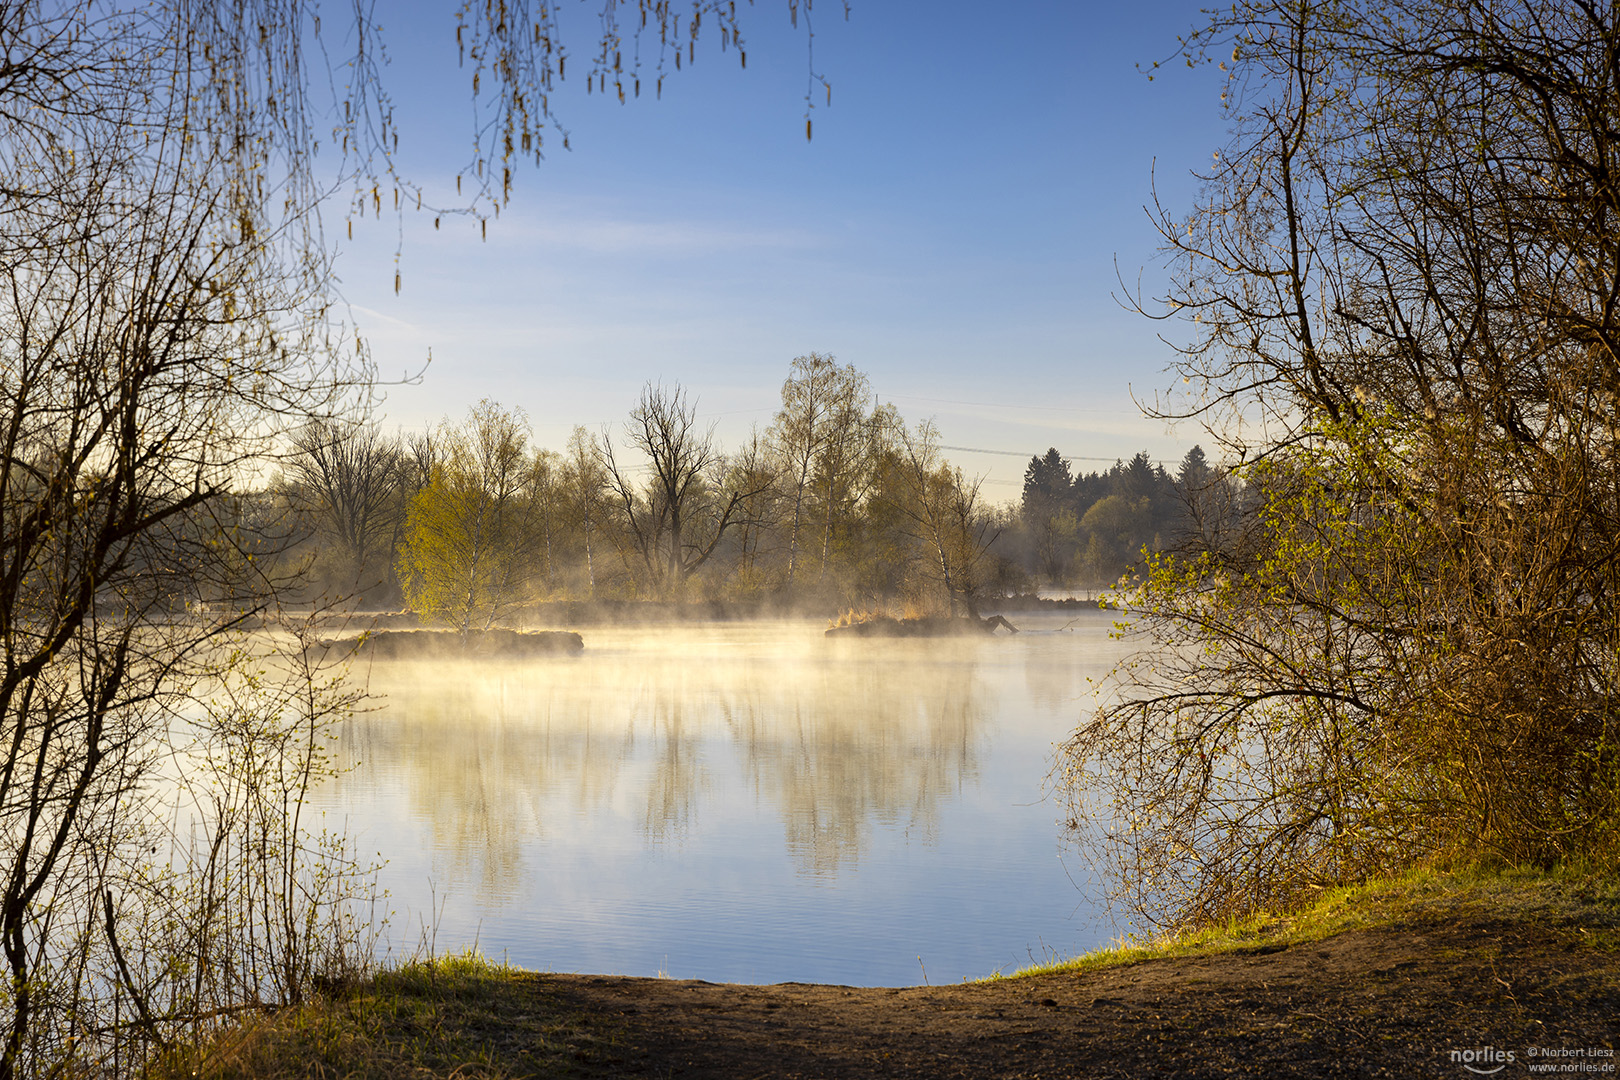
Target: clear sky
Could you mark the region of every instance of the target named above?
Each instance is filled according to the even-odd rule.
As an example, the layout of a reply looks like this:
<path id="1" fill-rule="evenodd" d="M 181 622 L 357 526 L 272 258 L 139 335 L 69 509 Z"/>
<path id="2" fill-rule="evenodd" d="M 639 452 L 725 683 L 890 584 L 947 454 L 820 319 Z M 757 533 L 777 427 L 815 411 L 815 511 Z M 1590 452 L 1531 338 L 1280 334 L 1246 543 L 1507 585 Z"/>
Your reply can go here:
<path id="1" fill-rule="evenodd" d="M 538 445 L 561 449 L 573 425 L 620 424 L 648 379 L 682 383 L 728 447 L 771 420 L 792 358 L 816 350 L 867 372 L 875 394 L 913 420 L 933 416 L 946 444 L 1005 453 L 949 452 L 997 501 L 1015 497 L 1027 458 L 1053 445 L 1088 472 L 1143 448 L 1171 468 L 1201 433 L 1144 418 L 1132 401 L 1168 387 L 1170 351 L 1156 336 L 1168 328 L 1121 309 L 1117 276 L 1151 285 L 1163 276 L 1145 207 L 1155 181 L 1166 205 L 1185 212 L 1196 188 L 1189 176 L 1224 140 L 1217 73 L 1171 64 L 1152 83 L 1136 69 L 1167 58 L 1197 19 L 1197 4 L 1179 2 L 852 0 L 849 20 L 831 0 L 815 5 L 814 66 L 833 86 L 831 107 L 818 95 L 813 142 L 804 140 L 805 37 L 789 25 L 785 0 L 761 0 L 746 13 L 747 70 L 710 35 L 696 64 L 623 107 L 571 77 L 557 100 L 573 146 L 521 171 L 514 200 L 481 242 L 475 221 L 404 214 L 401 294 L 393 291 L 399 219 L 358 221 L 338 260 L 340 285 L 389 378 L 433 360 L 419 384 L 389 389 L 384 424 L 415 429 L 488 397 L 528 411 Z M 458 70 L 450 0 L 393 0 L 381 6 L 405 170 L 452 203 L 455 172 L 470 156 L 470 74 Z M 563 0 L 581 77 L 598 4 Z"/>

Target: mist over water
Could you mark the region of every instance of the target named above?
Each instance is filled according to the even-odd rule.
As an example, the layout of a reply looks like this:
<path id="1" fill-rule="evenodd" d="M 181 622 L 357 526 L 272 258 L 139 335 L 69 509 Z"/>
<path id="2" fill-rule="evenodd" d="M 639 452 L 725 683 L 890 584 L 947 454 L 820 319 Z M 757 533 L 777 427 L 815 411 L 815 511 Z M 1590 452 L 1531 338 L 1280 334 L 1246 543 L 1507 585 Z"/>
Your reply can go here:
<path id="1" fill-rule="evenodd" d="M 409 949 L 426 921 L 441 952 L 476 942 L 486 954 L 532 968 L 749 982 L 818 981 L 871 985 L 919 983 L 953 981 L 1016 968 L 1050 949 L 1069 955 L 1115 936 L 1076 886 L 1089 872 L 1063 844 L 1056 804 L 1044 797 L 1053 748 L 1091 704 L 1091 686 L 1120 654 L 1107 614 L 1014 617 L 1024 635 L 924 640 L 825 639 L 821 619 L 586 628 L 584 655 L 499 663 L 377 661 L 368 668 L 380 708 L 347 724 L 341 751 L 356 768 L 318 796 L 323 808 L 346 823 L 361 847 L 389 860 L 380 883 L 391 892 L 393 947 Z"/>

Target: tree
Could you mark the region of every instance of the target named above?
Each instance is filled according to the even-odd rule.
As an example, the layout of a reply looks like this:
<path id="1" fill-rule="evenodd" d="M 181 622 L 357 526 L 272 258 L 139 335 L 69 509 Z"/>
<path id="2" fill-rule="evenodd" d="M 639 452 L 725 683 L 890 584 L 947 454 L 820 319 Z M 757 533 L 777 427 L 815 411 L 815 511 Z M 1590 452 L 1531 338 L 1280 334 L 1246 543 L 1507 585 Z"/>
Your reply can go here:
<path id="1" fill-rule="evenodd" d="M 1032 457 L 1026 470 L 1020 507 L 1023 519 L 1033 535 L 1039 570 L 1049 582 L 1063 579 L 1071 554 L 1069 546 L 1073 539 L 1078 521 L 1073 507 L 1074 493 L 1069 460 L 1062 458 L 1054 446 L 1043 456 Z"/>
<path id="2" fill-rule="evenodd" d="M 880 407 L 868 413 L 864 407 L 869 388 L 866 376 L 847 366 L 832 388 L 829 398 L 831 434 L 823 447 L 816 466 L 815 489 L 822 516 L 822 537 L 819 581 L 825 584 L 833 559 L 835 540 L 866 497 L 873 473 L 874 451 L 889 429 L 889 415 Z"/>
<path id="3" fill-rule="evenodd" d="M 911 534 L 929 552 L 926 562 L 932 566 L 945 593 L 947 612 L 954 615 L 959 602 L 968 614 L 977 617 L 976 597 L 983 582 L 984 557 L 994 537 L 988 534 L 989 523 L 981 518 L 978 506 L 979 482 L 966 478 L 960 470 L 939 459 L 938 433 L 931 421 L 924 421 L 913 432 L 902 427 L 897 431 L 900 456 L 901 495 L 896 506 L 909 523 Z"/>
<path id="4" fill-rule="evenodd" d="M 1613 452 L 1620 332 L 1611 294 L 1620 258 L 1616 68 L 1620 36 L 1607 11 L 1570 1 L 1524 6 L 1481 0 L 1404 0 L 1390 4 L 1283 2 L 1241 3 L 1192 37 L 1189 57 L 1230 56 L 1234 130 L 1189 218 L 1161 217 L 1176 272 L 1169 305 L 1193 318 L 1179 368 L 1196 393 L 1185 412 L 1202 417 L 1240 468 L 1243 522 L 1200 556 L 1159 558 L 1129 603 L 1149 644 L 1168 647 L 1157 668 L 1121 672 L 1122 698 L 1085 724 L 1067 747 L 1072 777 L 1096 765 L 1132 831 L 1113 835 L 1133 882 L 1169 901 L 1168 919 L 1211 917 L 1293 899 L 1315 884 L 1399 869 L 1432 857 L 1615 861 L 1620 798 L 1613 660 L 1619 646 L 1620 477 Z"/>
<path id="5" fill-rule="evenodd" d="M 564 522 L 563 463 L 560 455 L 551 450 L 537 449 L 532 456 L 529 469 L 528 496 L 532 504 L 531 520 L 537 536 L 531 538 L 542 545 L 540 575 L 546 596 L 552 595 L 557 587 L 557 566 Z"/>
<path id="6" fill-rule="evenodd" d="M 607 495 L 608 475 L 599 455 L 596 442 L 583 427 L 576 426 L 571 434 L 565 459 L 563 484 L 571 505 L 571 512 L 578 525 L 586 565 L 588 598 L 596 599 L 597 579 L 594 551 L 595 537 L 610 508 Z"/>
<path id="7" fill-rule="evenodd" d="M 263 147 L 232 140 L 249 120 L 196 101 L 188 90 L 207 32 L 149 8 L 130 15 L 89 5 L 49 9 L 14 4 L 0 21 L 0 44 L 9 58 L 0 93 L 0 497 L 0 953 L 5 964 L 0 1078 L 80 1069 L 132 1035 L 115 1017 L 140 1017 L 141 1040 L 158 1044 L 215 1009 L 240 1005 L 246 982 L 289 1001 L 309 985 L 275 981 L 248 939 L 264 942 L 265 922 L 236 923 L 201 902 L 209 878 L 166 825 L 165 803 L 191 779 L 172 775 L 194 733 L 217 734 L 211 718 L 180 724 L 201 698 L 242 670 L 231 649 L 236 633 L 272 613 L 281 581 L 273 556 L 286 534 L 232 489 L 273 462 L 286 434 L 345 410 L 371 375 L 363 353 L 325 346 L 332 328 L 321 281 L 290 254 L 300 235 L 285 216 L 308 209 L 292 187 L 263 200 L 245 168 L 264 163 Z M 297 652 L 284 659 L 296 690 L 258 718 L 235 717 L 238 732 L 284 719 L 315 740 L 326 707 Z M 259 897 L 264 918 L 283 926 L 326 926 L 282 882 Z M 216 853 L 240 851 L 242 819 L 200 812 L 197 835 Z M 142 928 L 185 927 L 196 968 L 183 965 Z M 306 785 L 316 767 L 295 739 L 285 762 Z M 283 835 L 296 861 L 303 841 Z M 238 882 L 265 880 L 243 866 Z"/>
<path id="8" fill-rule="evenodd" d="M 728 490 L 745 493 L 738 505 L 736 575 L 745 592 L 754 592 L 762 576 L 757 565 L 762 540 L 776 524 L 779 518 L 778 503 L 784 500 L 778 488 L 778 474 L 769 443 L 757 428 L 751 429 L 749 441 L 730 459 L 725 485 Z"/>
<path id="9" fill-rule="evenodd" d="M 293 452 L 287 462 L 287 471 L 314 511 L 322 537 L 336 546 L 344 567 L 340 588 L 367 592 L 383 581 L 387 571 L 374 566 L 380 556 L 391 564 L 394 544 L 400 529 L 401 486 L 405 479 L 402 452 L 397 440 L 384 437 L 375 426 L 316 421 L 293 436 Z"/>
<path id="10" fill-rule="evenodd" d="M 1138 451 L 1129 462 L 1115 466 L 1115 493 L 1132 498 L 1152 498 L 1160 493 L 1167 479 L 1161 467 L 1156 467 L 1145 451 Z"/>
<path id="11" fill-rule="evenodd" d="M 1245 519 L 1253 516 L 1254 508 L 1249 502 L 1250 490 L 1227 469 L 1210 466 L 1201 446 L 1194 446 L 1184 457 L 1178 468 L 1175 486 L 1182 510 L 1179 527 L 1174 531 L 1172 547 L 1187 554 L 1231 552 L 1241 546 Z"/>
<path id="12" fill-rule="evenodd" d="M 822 500 L 825 517 L 823 567 L 832 526 L 832 493 L 839 484 L 852 415 L 866 396 L 867 378 L 852 366 L 838 367 L 834 357 L 813 353 L 795 358 L 782 389 L 782 405 L 770 432 L 783 466 L 782 473 L 793 504 L 788 525 L 786 584 L 791 589 L 799 562 L 800 534 L 809 509 L 807 504 L 819 480 L 825 493 Z"/>
<path id="13" fill-rule="evenodd" d="M 237 635 L 279 609 L 285 524 L 238 488 L 274 469 L 294 433 L 364 419 L 374 375 L 363 344 L 334 312 L 321 212 L 327 192 L 351 189 L 350 215 L 401 206 L 421 193 L 392 170 L 398 135 L 380 79 L 381 38 L 368 6 L 358 6 L 328 73 L 310 62 L 328 48 L 316 2 L 209 4 L 18 0 L 0 15 L 0 563 L 0 954 L 5 964 L 0 1077 L 144 1069 L 149 1051 L 245 1008 L 298 1000 L 316 974 L 306 962 L 343 949 L 322 889 L 350 872 L 335 861 L 311 865 L 297 810 L 320 767 L 321 726 L 340 708 L 299 647 L 278 658 L 243 653 Z M 450 210 L 478 215 L 508 197 L 516 155 L 541 152 L 537 126 L 555 120 L 546 96 L 567 55 L 552 10 L 531 25 L 506 4 L 464 5 L 479 116 L 470 173 L 484 197 Z M 640 36 L 660 34 L 658 58 L 691 59 L 702 16 L 743 56 L 731 5 L 695 0 L 688 4 L 643 4 L 627 34 L 607 2 L 591 76 L 638 72 Z M 189 797 L 204 855 L 166 829 L 180 818 L 162 799 Z M 229 686 L 240 708 L 212 710 Z"/>
<path id="14" fill-rule="evenodd" d="M 409 604 L 424 618 L 449 623 L 465 638 L 472 630 L 487 630 L 525 599 L 537 560 L 533 534 L 538 509 L 536 460 L 526 453 L 527 421 L 521 410 L 507 410 L 486 399 L 471 409 L 463 426 L 442 425 L 436 441 L 442 455 L 427 486 L 412 499 L 400 557 L 400 575 Z"/>
<path id="15" fill-rule="evenodd" d="M 1208 464 L 1207 457 L 1201 446 L 1195 445 L 1184 456 L 1178 467 L 1176 478 L 1177 483 L 1184 491 L 1200 489 L 1208 483 L 1212 476 L 1212 470 Z"/>
<path id="16" fill-rule="evenodd" d="M 1078 524 L 1087 537 L 1087 548 L 1084 558 L 1085 569 L 1092 582 L 1101 585 L 1112 585 L 1151 542 L 1153 535 L 1153 518 L 1151 500 L 1145 496 L 1133 498 L 1123 493 L 1101 498 L 1088 509 Z"/>
<path id="17" fill-rule="evenodd" d="M 1072 483 L 1069 460 L 1062 458 L 1054 446 L 1043 456 L 1032 457 L 1024 476 L 1022 503 L 1026 517 L 1037 517 L 1044 513 L 1050 513 L 1070 500 Z"/>
<path id="18" fill-rule="evenodd" d="M 440 460 L 440 448 L 435 438 L 435 433 L 431 429 L 413 433 L 403 438 L 403 466 L 406 476 L 406 486 L 413 494 L 430 483 L 434 468 Z"/>
<path id="19" fill-rule="evenodd" d="M 611 440 L 603 437 L 603 460 L 622 512 L 654 583 L 666 592 L 679 593 L 691 576 L 713 556 L 727 530 L 742 521 L 741 506 L 764 489 L 728 489 L 725 461 L 714 440 L 712 428 L 700 434 L 696 428 L 696 409 L 679 386 L 667 390 L 660 384 L 648 383 L 625 428 L 627 441 L 646 457 L 653 474 L 644 491 L 639 489 L 616 459 Z"/>

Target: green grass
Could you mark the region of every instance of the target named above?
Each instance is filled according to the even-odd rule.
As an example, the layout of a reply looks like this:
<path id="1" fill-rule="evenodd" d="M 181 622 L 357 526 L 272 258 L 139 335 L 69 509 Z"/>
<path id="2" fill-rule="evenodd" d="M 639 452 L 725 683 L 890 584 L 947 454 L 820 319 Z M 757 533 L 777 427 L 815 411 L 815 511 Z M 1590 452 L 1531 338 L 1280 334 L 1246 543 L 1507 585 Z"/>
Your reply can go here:
<path id="1" fill-rule="evenodd" d="M 538 975 L 469 953 L 385 969 L 355 988 L 222 1032 L 201 1046 L 179 1047 L 150 1070 L 151 1080 L 279 1080 L 312 1076 L 364 1080 L 418 1076 L 453 1076 L 461 1080 L 503 1080 L 520 1077 L 561 1077 L 575 1072 L 578 1063 L 607 1057 L 614 1025 L 599 1016 L 581 1017 L 550 995 Z"/>
<path id="2" fill-rule="evenodd" d="M 1154 959 L 1253 952 L 1319 941 L 1347 931 L 1432 923 L 1455 923 L 1466 919 L 1529 923 L 1563 932 L 1573 945 L 1620 952 L 1620 877 L 1559 868 L 1552 871 L 1477 869 L 1459 871 L 1417 870 L 1402 876 L 1322 891 L 1314 903 L 1294 912 L 1260 914 L 1143 943 L 1123 942 L 1070 959 L 1033 965 L 1000 979 L 1096 970 Z"/>

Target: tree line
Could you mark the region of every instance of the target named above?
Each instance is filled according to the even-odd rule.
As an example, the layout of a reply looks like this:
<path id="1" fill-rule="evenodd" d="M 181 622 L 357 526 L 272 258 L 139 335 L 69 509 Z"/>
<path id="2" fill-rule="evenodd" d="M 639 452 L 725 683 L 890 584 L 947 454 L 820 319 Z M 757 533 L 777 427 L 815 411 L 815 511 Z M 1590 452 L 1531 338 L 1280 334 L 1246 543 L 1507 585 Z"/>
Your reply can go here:
<path id="1" fill-rule="evenodd" d="M 1211 501 L 1213 490 L 1228 488 L 1236 482 L 1227 472 L 1211 467 L 1201 446 L 1188 451 L 1172 475 L 1142 451 L 1104 471 L 1071 474 L 1071 464 L 1054 448 L 1032 458 L 1026 470 L 1017 521 L 1020 562 L 1034 580 L 1045 583 L 1082 585 L 1097 588 L 1112 586 L 1141 562 L 1143 553 L 1198 545 L 1203 536 L 1198 527 L 1199 512 Z"/>
<path id="2" fill-rule="evenodd" d="M 967 612 L 987 597 L 1025 591 L 1042 582 L 1110 585 L 1142 555 L 1185 536 L 1185 493 L 1210 471 L 1195 449 L 1174 478 L 1141 453 L 1103 473 L 1074 476 L 1055 449 L 1032 460 L 1019 506 L 996 506 L 983 499 L 980 483 L 943 457 L 932 422 L 908 424 L 892 405 L 874 403 L 865 374 L 815 352 L 792 360 L 774 421 L 728 453 L 698 418 L 695 399 L 680 385 L 648 384 L 619 430 L 576 427 L 562 451 L 535 446 L 524 411 L 484 400 L 459 419 L 416 433 L 389 435 L 373 424 L 314 423 L 297 433 L 280 482 L 266 497 L 284 502 L 302 538 L 283 557 L 313 562 L 312 582 L 333 593 L 359 592 L 370 604 L 401 603 L 424 618 L 465 631 L 492 626 L 541 600 L 714 599 Z"/>

